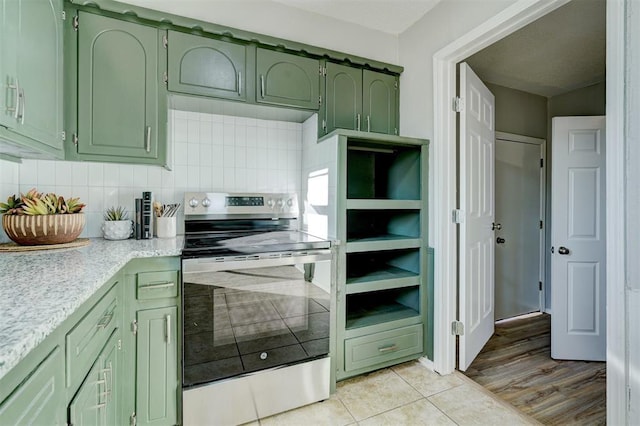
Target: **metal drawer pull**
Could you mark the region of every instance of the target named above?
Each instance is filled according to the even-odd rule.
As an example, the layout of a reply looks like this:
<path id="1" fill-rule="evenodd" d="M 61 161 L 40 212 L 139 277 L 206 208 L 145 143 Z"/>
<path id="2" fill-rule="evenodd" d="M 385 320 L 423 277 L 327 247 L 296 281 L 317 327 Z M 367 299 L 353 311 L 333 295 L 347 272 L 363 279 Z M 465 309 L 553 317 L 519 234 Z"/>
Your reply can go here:
<path id="1" fill-rule="evenodd" d="M 167 341 L 167 345 L 170 345 L 171 343 L 171 317 L 170 315 L 166 315 L 165 320 L 166 318 L 166 329 Z"/>
<path id="2" fill-rule="evenodd" d="M 358 113 L 356 116 L 356 130 L 360 131 L 361 129 L 361 115 Z"/>
<path id="3" fill-rule="evenodd" d="M 384 347 L 378 349 L 379 351 L 379 352 L 383 353 L 393 351 L 397 349 L 397 345 L 395 344 L 392 345 Z"/>
<path id="4" fill-rule="evenodd" d="M 237 93 L 238 91 L 238 96 L 241 96 L 242 94 L 242 72 L 238 72 L 238 76 L 237 78 L 238 84 L 238 88 Z"/>
<path id="5" fill-rule="evenodd" d="M 371 116 L 367 115 L 367 132 L 368 132 L 372 131 L 369 129 L 371 129 L 370 122 L 370 117 Z"/>
<path id="6" fill-rule="evenodd" d="M 106 328 L 111 321 L 114 315 L 114 311 L 109 312 L 103 316 L 97 324 L 97 328 Z"/>
<path id="7" fill-rule="evenodd" d="M 151 126 L 147 126 L 146 131 L 146 136 L 145 149 L 147 153 L 150 153 L 151 149 Z"/>
<path id="8" fill-rule="evenodd" d="M 261 98 L 264 98 L 265 94 L 265 82 L 264 75 L 260 75 L 261 91 Z"/>
<path id="9" fill-rule="evenodd" d="M 141 290 L 152 289 L 157 289 L 173 287 L 176 283 L 167 281 L 165 282 L 161 282 L 161 283 L 144 286 L 140 287 Z"/>

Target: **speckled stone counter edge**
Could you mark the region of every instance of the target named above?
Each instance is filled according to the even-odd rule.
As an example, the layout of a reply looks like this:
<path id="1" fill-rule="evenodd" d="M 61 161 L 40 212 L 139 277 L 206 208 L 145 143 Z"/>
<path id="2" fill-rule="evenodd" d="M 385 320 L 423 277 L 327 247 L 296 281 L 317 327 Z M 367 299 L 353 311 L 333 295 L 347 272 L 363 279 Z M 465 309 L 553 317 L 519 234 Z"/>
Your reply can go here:
<path id="1" fill-rule="evenodd" d="M 132 259 L 139 258 L 170 256 L 180 256 L 183 244 L 183 237 L 165 239 L 108 241 L 103 239 L 92 239 L 90 244 L 84 247 L 51 251 L 18 253 L 0 253 L 0 379 L 23 359 L 97 291 L 108 280 Z"/>

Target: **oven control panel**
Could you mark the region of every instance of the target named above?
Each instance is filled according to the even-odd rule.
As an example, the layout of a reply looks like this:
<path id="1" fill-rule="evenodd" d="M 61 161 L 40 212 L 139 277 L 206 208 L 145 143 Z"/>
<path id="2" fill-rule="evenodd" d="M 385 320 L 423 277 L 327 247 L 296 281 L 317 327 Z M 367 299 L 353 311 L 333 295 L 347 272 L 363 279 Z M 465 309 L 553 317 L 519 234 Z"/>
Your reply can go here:
<path id="1" fill-rule="evenodd" d="M 185 210 L 185 215 L 224 215 L 228 216 L 239 215 L 269 215 L 273 217 L 284 218 L 297 218 L 299 213 L 298 199 L 296 193 L 222 193 L 200 192 L 186 192 L 184 202 Z"/>

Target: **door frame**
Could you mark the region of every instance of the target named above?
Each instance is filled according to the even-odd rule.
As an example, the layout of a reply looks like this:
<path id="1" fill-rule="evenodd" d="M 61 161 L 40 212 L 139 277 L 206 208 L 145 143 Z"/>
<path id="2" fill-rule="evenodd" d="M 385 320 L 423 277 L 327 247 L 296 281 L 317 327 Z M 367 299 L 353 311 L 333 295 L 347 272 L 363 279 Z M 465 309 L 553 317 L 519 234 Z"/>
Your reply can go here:
<path id="1" fill-rule="evenodd" d="M 540 312 L 546 312 L 546 289 L 545 276 L 546 266 L 545 262 L 546 244 L 545 232 L 548 225 L 545 217 L 546 211 L 546 170 L 547 166 L 546 153 L 546 140 L 541 138 L 537 138 L 521 135 L 505 132 L 496 131 L 495 136 L 496 142 L 499 140 L 508 142 L 529 144 L 534 145 L 538 145 L 540 150 L 540 157 L 542 161 L 542 165 L 540 169 L 540 206 L 539 217 L 544 226 L 540 229 L 539 252 L 540 250 L 539 275 L 539 282 L 543 283 L 541 291 L 539 295 L 539 306 Z"/>
<path id="2" fill-rule="evenodd" d="M 434 139 L 431 144 L 434 188 L 432 201 L 434 222 L 433 242 L 436 253 L 434 261 L 434 299 L 440 301 L 434 305 L 434 369 L 443 374 L 453 373 L 456 361 L 456 338 L 451 332 L 451 325 L 457 316 L 457 269 L 458 259 L 457 228 L 452 219 L 452 212 L 457 208 L 457 145 L 456 114 L 451 107 L 456 91 L 456 64 L 464 59 L 563 5 L 570 0 L 518 0 L 512 5 L 435 53 L 433 59 Z M 611 143 L 607 163 L 607 251 L 609 255 L 607 259 L 607 353 L 608 370 L 607 375 L 607 422 L 613 424 L 624 424 L 627 418 L 626 395 L 627 359 L 626 355 L 625 290 L 624 280 L 625 274 L 624 166 L 625 56 L 626 0 L 609 0 L 607 4 L 606 26 L 607 30 L 606 121 Z"/>

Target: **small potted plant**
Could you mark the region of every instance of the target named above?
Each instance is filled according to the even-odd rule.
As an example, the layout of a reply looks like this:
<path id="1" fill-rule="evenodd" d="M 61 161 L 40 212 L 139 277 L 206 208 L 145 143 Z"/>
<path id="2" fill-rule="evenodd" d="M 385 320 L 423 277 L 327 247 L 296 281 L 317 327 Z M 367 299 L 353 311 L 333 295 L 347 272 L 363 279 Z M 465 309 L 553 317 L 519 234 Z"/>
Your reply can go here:
<path id="1" fill-rule="evenodd" d="M 2 226 L 8 237 L 19 245 L 43 245 L 67 243 L 76 239 L 82 231 L 85 225 L 85 216 L 81 211 L 85 204 L 80 203 L 79 198 L 70 198 L 66 199 L 53 193 L 46 194 L 37 192 L 35 188 L 24 194 L 9 196 L 6 203 L 0 203 L 0 212 L 2 216 Z"/>
<path id="2" fill-rule="evenodd" d="M 110 240 L 121 240 L 130 238 L 132 231 L 132 221 L 128 219 L 128 214 L 124 207 L 120 206 L 116 207 L 111 207 L 106 210 L 104 216 L 104 223 L 102 229 L 104 234 L 104 238 Z"/>

